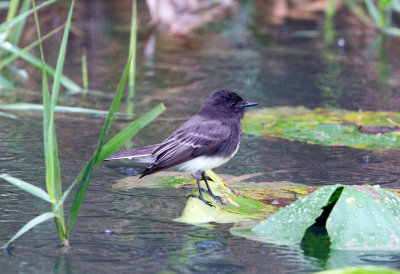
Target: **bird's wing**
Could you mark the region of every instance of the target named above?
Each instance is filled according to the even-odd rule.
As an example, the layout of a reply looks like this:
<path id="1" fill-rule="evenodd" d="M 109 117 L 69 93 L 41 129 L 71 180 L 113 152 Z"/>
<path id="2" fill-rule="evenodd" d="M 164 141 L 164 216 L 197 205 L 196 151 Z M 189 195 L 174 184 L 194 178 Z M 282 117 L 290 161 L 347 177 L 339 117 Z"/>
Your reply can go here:
<path id="1" fill-rule="evenodd" d="M 106 159 L 105 158 L 106 161 L 110 160 L 121 159 L 138 159 L 139 162 L 150 163 L 154 163 L 155 158 L 154 160 L 151 156 L 153 152 L 159 145 L 160 144 L 154 144 L 156 145 L 151 145 L 140 148 L 125 151 L 117 152 L 111 155 Z"/>
<path id="2" fill-rule="evenodd" d="M 223 122 L 218 120 L 208 120 L 197 117 L 194 117 L 179 128 L 154 151 L 152 155 L 156 160 L 153 166 L 150 167 L 146 175 L 161 169 L 170 167 L 192 159 L 198 156 L 200 151 L 202 155 L 209 155 L 218 149 L 219 145 L 223 142 L 230 136 L 231 130 L 229 126 Z"/>

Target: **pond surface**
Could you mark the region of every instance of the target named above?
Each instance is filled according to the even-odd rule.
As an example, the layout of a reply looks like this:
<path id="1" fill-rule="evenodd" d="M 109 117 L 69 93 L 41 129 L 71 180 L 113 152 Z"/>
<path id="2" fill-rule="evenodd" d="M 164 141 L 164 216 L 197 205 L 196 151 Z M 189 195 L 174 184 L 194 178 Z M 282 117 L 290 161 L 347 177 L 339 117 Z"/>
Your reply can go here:
<path id="1" fill-rule="evenodd" d="M 176 36 L 162 31 L 154 35 L 139 31 L 136 92 L 134 100 L 125 99 L 121 107 L 122 112 L 141 114 L 161 102 L 168 108 L 161 117 L 138 134 L 125 148 L 136 147 L 160 142 L 185 120 L 194 114 L 211 91 L 218 89 L 234 89 L 249 101 L 260 102 L 260 107 L 281 106 L 331 107 L 353 110 L 373 110 L 400 111 L 400 48 L 398 39 L 378 37 L 376 33 L 359 33 L 348 30 L 338 32 L 335 40 L 344 39 L 345 47 L 339 47 L 336 42 L 328 45 L 321 32 L 313 32 L 315 37 L 297 36 L 298 27 L 293 22 L 270 29 L 253 19 L 262 16 L 252 4 L 244 3 L 238 13 L 221 22 L 209 24 L 187 36 Z M 112 185 L 132 168 L 125 163 L 113 162 L 102 165 L 95 171 L 71 238 L 72 249 L 64 254 L 59 248 L 54 222 L 47 222 L 36 227 L 15 242 L 13 251 L 0 253 L 0 273 L 156 273 L 160 272 L 257 273 L 305 273 L 326 269 L 358 265 L 383 265 L 400 269 L 400 252 L 356 252 L 331 250 L 323 244 L 314 249 L 305 244 L 294 246 L 280 246 L 256 242 L 234 236 L 229 231 L 230 225 L 213 225 L 212 229 L 173 222 L 185 205 L 187 189 L 147 189 L 113 190 Z M 371 151 L 340 147 L 327 147 L 244 135 L 238 155 L 215 172 L 236 175 L 263 172 L 254 181 L 289 181 L 318 186 L 333 184 L 378 184 L 388 188 L 400 188 L 400 151 Z M 130 1 L 89 1 L 77 3 L 75 25 L 69 46 L 65 74 L 81 84 L 80 60 L 83 46 L 87 48 L 89 77 L 90 92 L 86 95 L 65 93 L 60 100 L 60 105 L 77 106 L 104 110 L 108 108 L 128 54 Z M 40 113 L 15 112 L 18 120 L 0 116 L 0 173 L 8 173 L 44 188 L 45 175 L 42 142 L 42 122 Z M 56 121 L 59 150 L 64 188 L 70 184 L 94 150 L 104 118 L 87 115 L 57 114 Z M 0 242 L 4 243 L 26 222 L 49 209 L 47 204 L 1 181 L 0 186 Z M 18 66 L 28 70 L 31 79 L 18 82 L 16 90 L 0 91 L 0 102 L 41 102 L 40 73 L 21 62 Z M 59 37 L 46 41 L 45 47 L 49 63 L 55 64 Z M 44 32 L 59 24 L 59 17 L 44 17 Z M 139 2 L 139 13 L 141 30 L 148 18 L 144 3 Z M 129 121 L 120 117 L 113 126 L 112 135 L 122 129 Z M 32 26 L 27 26 L 27 40 L 32 39 Z M 63 15 L 63 6 L 52 10 Z"/>

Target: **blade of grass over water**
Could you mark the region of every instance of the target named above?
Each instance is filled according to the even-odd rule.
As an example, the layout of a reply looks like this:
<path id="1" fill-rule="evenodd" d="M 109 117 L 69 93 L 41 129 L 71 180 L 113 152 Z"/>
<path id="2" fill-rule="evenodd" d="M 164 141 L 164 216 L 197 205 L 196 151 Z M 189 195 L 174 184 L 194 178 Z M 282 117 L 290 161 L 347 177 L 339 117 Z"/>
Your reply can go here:
<path id="1" fill-rule="evenodd" d="M 82 83 L 84 91 L 85 92 L 87 91 L 88 87 L 88 80 L 87 63 L 87 53 L 85 48 L 84 50 L 81 58 L 82 68 Z"/>
<path id="2" fill-rule="evenodd" d="M 0 177 L 1 178 L 12 184 L 17 187 L 22 189 L 29 193 L 46 201 L 50 203 L 51 203 L 51 200 L 49 196 L 43 189 L 31 184 L 7 174 L 1 174 Z"/>
<path id="3" fill-rule="evenodd" d="M 56 106 L 55 108 L 55 112 L 74 113 L 93 115 L 102 116 L 106 116 L 108 113 L 108 111 L 98 110 L 93 109 L 76 107 L 60 106 Z M 3 110 L 26 111 L 43 111 L 44 109 L 43 105 L 38 104 L 22 103 L 18 103 L 14 104 L 0 104 L 0 109 Z M 126 117 L 130 117 L 123 113 L 117 112 L 116 115 Z"/>
<path id="4" fill-rule="evenodd" d="M 8 1 L 0 1 L 0 9 L 8 9 L 10 5 L 10 2 Z"/>
<path id="5" fill-rule="evenodd" d="M 96 163 L 98 165 L 109 156 L 116 151 L 123 145 L 128 141 L 127 137 L 129 134 L 131 139 L 140 129 L 146 126 L 161 114 L 165 109 L 164 105 L 160 104 L 139 118 L 134 121 L 125 128 L 119 133 L 110 140 L 104 145 Z M 68 188 L 64 193 L 62 199 L 56 204 L 56 208 L 62 205 L 66 199 L 69 194 L 77 183 L 83 178 L 83 174 L 85 173 L 88 166 L 89 162 L 88 162 L 74 181 Z M 118 137 L 116 136 L 121 135 Z"/>
<path id="6" fill-rule="evenodd" d="M 11 114 L 3 113 L 5 112 L 0 112 L 0 116 L 6 117 L 12 119 L 17 119 L 17 116 Z"/>
<path id="7" fill-rule="evenodd" d="M 9 89 L 13 88 L 13 86 L 11 82 L 0 74 L 0 91 L 4 90 L 5 89 Z"/>
<path id="8" fill-rule="evenodd" d="M 132 0 L 132 17 L 131 21 L 130 40 L 130 52 L 129 52 L 132 59 L 130 64 L 129 71 L 129 99 L 133 99 L 134 98 L 135 88 L 135 78 L 136 72 L 135 74 L 136 62 L 136 52 L 137 30 L 137 5 L 136 0 Z"/>
<path id="9" fill-rule="evenodd" d="M 42 64 L 40 59 L 28 53 L 23 54 L 19 56 L 27 62 L 40 69 L 44 67 L 46 71 L 51 77 L 55 77 L 55 69 L 46 63 Z M 66 76 L 62 76 L 61 80 L 60 80 L 64 87 L 68 89 L 69 91 L 74 92 L 80 92 L 82 88 Z M 14 54 L 18 54 L 22 50 L 8 42 L 3 42 L 5 43 L 0 43 L 0 48 Z"/>
<path id="10" fill-rule="evenodd" d="M 15 53 L 8 57 L 0 61 L 0 70 L 24 54 L 28 51 L 35 47 L 39 44 L 39 41 L 37 40 L 26 47 L 22 49 L 21 49 L 16 53 Z M 65 26 L 63 25 L 59 27 L 50 32 L 42 37 L 41 40 L 43 41 L 47 39 L 59 31 Z M 7 43 L 10 43 L 8 42 L 4 42 L 4 43 L 7 48 Z"/>
<path id="11" fill-rule="evenodd" d="M 48 85 L 47 73 L 37 12 L 35 4 L 35 0 L 32 0 L 32 4 L 38 37 L 38 41 L 41 58 L 36 60 L 40 63 L 42 74 L 42 86 L 43 105 L 40 107 L 43 112 L 43 125 L 44 147 L 46 174 L 46 185 L 47 193 L 35 186 L 6 174 L 0 175 L 1 178 L 22 189 L 52 204 L 52 212 L 47 212 L 33 219 L 20 229 L 11 239 L 7 244 L 8 245 L 27 231 L 40 223 L 53 218 L 55 221 L 60 241 L 65 245 L 69 245 L 69 234 L 77 217 L 92 174 L 95 166 L 99 164 L 107 157 L 114 152 L 140 130 L 158 116 L 165 108 L 162 103 L 159 105 L 127 126 L 127 127 L 108 142 L 106 144 L 106 138 L 119 106 L 129 74 L 133 56 L 136 52 L 132 52 L 125 67 L 119 83 L 112 103 L 109 110 L 95 151 L 90 159 L 85 165 L 75 180 L 63 194 L 61 185 L 60 166 L 59 161 L 54 118 L 59 91 L 62 80 L 62 70 L 65 59 L 68 37 L 75 0 L 72 0 L 67 19 L 59 51 L 56 68 L 53 73 L 54 76 L 51 94 Z M 76 184 L 80 184 L 72 201 L 67 227 L 65 223 L 63 204 L 68 196 Z M 0 107 L 21 108 L 27 106 L 4 105 Z M 27 107 L 38 107 L 38 105 L 32 104 Z"/>
<path id="12" fill-rule="evenodd" d="M 378 29 L 382 29 L 384 26 L 384 22 L 383 18 L 375 5 L 372 0 L 364 0 L 368 11 L 373 19 Z"/>
<path id="13" fill-rule="evenodd" d="M 11 35 L 11 40 L 12 44 L 17 46 L 19 42 L 21 35 L 25 25 L 26 19 L 26 17 L 16 24 L 16 25 Z M 19 13 L 23 13 L 29 10 L 31 4 L 31 0 L 24 0 L 19 11 Z"/>
<path id="14" fill-rule="evenodd" d="M 127 78 L 130 64 L 131 60 L 131 56 L 130 56 L 124 70 L 117 88 L 115 96 L 112 103 L 110 107 L 109 113 L 104 124 L 96 149 L 92 157 L 89 162 L 85 167 L 82 176 L 79 187 L 75 194 L 70 210 L 67 226 L 67 235 L 70 232 L 79 212 L 81 204 L 83 200 L 94 166 L 98 159 L 99 155 L 108 133 L 113 119 L 116 112 L 119 106 L 122 96 Z"/>
<path id="15" fill-rule="evenodd" d="M 135 135 L 145 126 L 152 121 L 157 117 L 165 110 L 165 106 L 162 104 L 160 104 L 154 108 L 150 111 L 131 123 L 125 128 L 116 135 L 105 144 L 102 149 L 100 155 L 96 164 L 100 164 L 103 161 L 109 156 L 118 150 L 121 146 L 127 142 Z"/>
<path id="16" fill-rule="evenodd" d="M 35 21 L 37 29 L 41 55 L 42 69 L 43 95 L 43 105 L 44 109 L 43 116 L 43 125 L 46 167 L 46 184 L 48 193 L 53 202 L 53 209 L 58 218 L 55 219 L 56 225 L 60 240 L 63 244 L 69 245 L 67 237 L 66 230 L 63 207 L 59 207 L 56 211 L 54 205 L 62 196 L 62 190 L 60 170 L 54 120 L 54 116 L 55 106 L 57 102 L 62 74 L 63 65 L 64 63 L 69 32 L 75 0 L 72 0 L 66 23 L 57 61 L 57 65 L 55 70 L 51 97 L 50 97 L 48 86 L 46 72 L 43 65 L 45 64 L 39 24 L 37 13 L 34 0 L 32 0 L 32 4 L 35 10 Z"/>
<path id="17" fill-rule="evenodd" d="M 15 17 L 11 20 L 4 23 L 0 24 L 0 32 L 3 32 L 12 27 L 18 23 L 26 18 L 34 12 L 34 8 L 22 13 Z M 50 0 L 45 2 L 44 2 L 37 6 L 35 10 L 39 10 L 50 5 L 59 1 L 60 0 Z"/>
<path id="18" fill-rule="evenodd" d="M 18 7 L 19 3 L 19 0 L 11 0 L 10 3 L 8 10 L 6 21 L 8 21 L 12 20 L 15 16 L 15 15 L 17 12 Z"/>
<path id="19" fill-rule="evenodd" d="M 52 212 L 46 212 L 36 217 L 27 223 L 1 248 L 5 248 L 8 246 L 14 241 L 28 231 L 41 223 L 56 217 L 56 215 Z"/>

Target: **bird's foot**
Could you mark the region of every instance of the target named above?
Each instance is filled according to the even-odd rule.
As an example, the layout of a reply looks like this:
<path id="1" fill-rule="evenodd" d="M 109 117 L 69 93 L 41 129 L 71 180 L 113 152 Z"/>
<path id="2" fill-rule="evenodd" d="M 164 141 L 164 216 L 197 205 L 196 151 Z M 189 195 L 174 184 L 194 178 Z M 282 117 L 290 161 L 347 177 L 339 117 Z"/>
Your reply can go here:
<path id="1" fill-rule="evenodd" d="M 212 198 L 218 202 L 223 205 L 226 205 L 224 201 L 221 196 L 214 195 L 211 191 L 206 190 L 202 188 L 201 190 L 204 194 L 205 193 L 209 194 Z"/>
<path id="2" fill-rule="evenodd" d="M 202 201 L 203 202 L 207 205 L 211 207 L 215 207 L 212 203 L 204 199 L 204 197 L 195 195 L 193 194 L 191 194 L 187 197 L 191 197 L 196 198 Z"/>

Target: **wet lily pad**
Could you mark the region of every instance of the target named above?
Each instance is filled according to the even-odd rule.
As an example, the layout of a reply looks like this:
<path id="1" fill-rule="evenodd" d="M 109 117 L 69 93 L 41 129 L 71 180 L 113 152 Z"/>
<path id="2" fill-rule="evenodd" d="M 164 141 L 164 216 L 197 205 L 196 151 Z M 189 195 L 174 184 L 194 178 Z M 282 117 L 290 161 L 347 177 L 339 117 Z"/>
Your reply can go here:
<path id="1" fill-rule="evenodd" d="M 210 177 L 209 184 L 215 194 L 222 197 L 226 205 L 219 204 L 211 197 L 206 193 L 204 193 L 204 198 L 213 203 L 215 207 L 208 206 L 196 198 L 189 198 L 185 207 L 182 212 L 182 216 L 175 220 L 192 224 L 203 224 L 212 222 L 219 223 L 230 223 L 250 219 L 263 219 L 275 212 L 280 208 L 294 201 L 315 189 L 315 188 L 295 183 L 283 181 L 281 182 L 260 182 L 256 183 L 243 181 L 234 176 L 225 174 L 218 176 L 211 171 L 206 171 L 207 175 Z M 119 180 L 111 188 L 116 189 L 153 188 L 163 188 L 172 187 L 177 188 L 188 187 L 193 190 L 191 194 L 198 195 L 197 184 L 193 177 L 184 172 L 160 172 L 140 179 L 136 176 L 127 177 Z M 249 174 L 245 176 L 241 176 L 242 179 L 250 179 L 256 175 Z"/>
<path id="2" fill-rule="evenodd" d="M 394 112 L 358 112 L 342 110 L 331 110 L 319 108 L 312 110 L 302 107 L 277 107 L 250 111 L 246 114 L 242 124 L 243 131 L 249 134 L 305 142 L 313 144 L 339 146 L 348 146 L 356 148 L 377 150 L 392 149 L 400 149 L 400 129 L 396 131 L 400 122 L 400 113 Z M 383 134 L 370 134 L 364 133 L 358 128 L 361 126 L 365 127 L 390 128 L 394 131 Z"/>
<path id="3" fill-rule="evenodd" d="M 317 272 L 314 274 L 400 274 L 400 271 L 398 270 L 382 266 L 360 266 L 356 267 L 349 267 L 338 269 L 334 269 Z"/>
<path id="4" fill-rule="evenodd" d="M 225 206 L 219 203 L 206 193 L 204 193 L 204 198 L 212 203 L 215 206 L 211 207 L 206 205 L 202 202 L 195 198 L 189 197 L 188 201 L 180 217 L 174 220 L 191 224 L 200 224 L 212 222 L 221 223 L 231 223 L 246 219 L 259 219 L 264 218 L 277 211 L 277 206 L 269 205 L 241 195 L 224 184 L 224 183 L 215 173 L 209 170 L 205 173 L 212 179 L 208 182 L 214 194 L 220 196 L 225 201 Z M 196 189 L 193 194 L 198 195 L 198 190 Z"/>
<path id="5" fill-rule="evenodd" d="M 232 233 L 256 240 L 284 244 L 295 244 L 300 243 L 307 229 L 314 225 L 323 218 L 322 222 L 325 226 L 330 239 L 332 249 L 361 250 L 400 250 L 400 199 L 394 194 L 378 187 L 368 186 L 351 186 L 335 185 L 320 188 L 311 194 L 303 197 L 260 223 L 251 228 L 231 229 Z"/>

